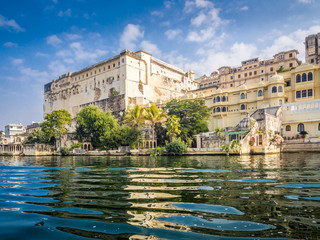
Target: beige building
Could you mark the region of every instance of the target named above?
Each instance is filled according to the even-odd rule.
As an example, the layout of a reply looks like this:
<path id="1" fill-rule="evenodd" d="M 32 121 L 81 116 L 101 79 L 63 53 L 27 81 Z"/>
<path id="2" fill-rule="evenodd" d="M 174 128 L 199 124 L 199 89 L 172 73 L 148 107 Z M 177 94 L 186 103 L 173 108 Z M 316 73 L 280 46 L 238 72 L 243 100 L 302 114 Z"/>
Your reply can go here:
<path id="1" fill-rule="evenodd" d="M 319 64 L 320 62 L 320 33 L 316 34 L 315 34 L 307 36 L 305 40 L 305 61 L 306 63 L 315 64 Z"/>
<path id="2" fill-rule="evenodd" d="M 206 96 L 211 95 L 214 91 L 214 89 L 218 87 L 222 89 L 231 89 L 235 90 L 244 85 L 256 84 L 260 82 L 267 82 L 274 75 L 277 70 L 286 71 L 296 67 L 302 63 L 297 59 L 298 51 L 296 50 L 289 50 L 291 51 L 281 52 L 275 55 L 274 55 L 273 59 L 263 60 L 258 57 L 241 62 L 241 67 L 236 67 L 224 66 L 219 68 L 218 72 L 214 72 L 208 77 L 204 75 L 196 80 L 199 81 L 199 89 L 193 92 L 196 94 L 203 94 Z"/>
<path id="3" fill-rule="evenodd" d="M 44 90 L 44 114 L 50 113 L 54 110 L 65 109 L 70 112 L 73 118 L 81 109 L 81 108 L 90 104 L 99 106 L 101 110 L 105 111 L 109 109 L 116 115 L 122 115 L 125 110 L 132 104 L 147 104 L 153 102 L 158 103 L 182 96 L 188 92 L 198 88 L 198 84 L 194 79 L 194 74 L 192 71 L 186 72 L 180 69 L 155 58 L 150 54 L 144 51 L 132 52 L 128 50 L 124 50 L 118 55 L 73 73 L 67 73 L 45 85 Z"/>

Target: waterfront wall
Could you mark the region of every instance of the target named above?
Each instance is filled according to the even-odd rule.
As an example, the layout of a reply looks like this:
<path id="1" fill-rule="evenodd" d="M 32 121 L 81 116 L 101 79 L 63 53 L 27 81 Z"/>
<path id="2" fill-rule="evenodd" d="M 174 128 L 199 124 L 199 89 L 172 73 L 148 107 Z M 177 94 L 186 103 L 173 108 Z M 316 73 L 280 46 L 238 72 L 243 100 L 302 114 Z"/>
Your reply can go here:
<path id="1" fill-rule="evenodd" d="M 307 143 L 284 143 L 281 148 L 281 152 L 316 152 L 320 153 L 320 142 L 309 142 Z"/>

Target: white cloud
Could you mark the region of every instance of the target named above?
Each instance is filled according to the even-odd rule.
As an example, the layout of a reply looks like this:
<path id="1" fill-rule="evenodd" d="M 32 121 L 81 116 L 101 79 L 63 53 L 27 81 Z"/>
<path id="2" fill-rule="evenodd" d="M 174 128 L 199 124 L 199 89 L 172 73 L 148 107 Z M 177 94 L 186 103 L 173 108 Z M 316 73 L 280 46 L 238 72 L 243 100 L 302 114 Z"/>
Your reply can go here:
<path id="1" fill-rule="evenodd" d="M 64 11 L 60 10 L 58 13 L 59 18 L 60 17 L 65 17 L 63 16 L 70 17 L 72 13 L 71 9 L 68 9 Z"/>
<path id="2" fill-rule="evenodd" d="M 187 36 L 187 39 L 185 40 L 192 42 L 202 42 L 207 41 L 212 38 L 215 32 L 214 28 L 212 27 L 208 27 L 210 28 L 203 29 L 198 32 L 194 31 L 190 31 Z"/>
<path id="3" fill-rule="evenodd" d="M 74 42 L 70 44 L 70 47 L 72 52 L 71 56 L 72 55 L 76 61 L 85 61 L 92 62 L 97 61 L 98 58 L 106 54 L 107 52 L 107 51 L 99 49 L 97 49 L 93 51 L 85 51 L 80 42 Z M 65 55 L 68 56 L 70 55 Z"/>
<path id="4" fill-rule="evenodd" d="M 163 13 L 159 11 L 152 11 L 151 14 L 153 16 L 157 16 L 162 17 L 163 15 Z"/>
<path id="5" fill-rule="evenodd" d="M 191 24 L 197 27 L 201 26 L 205 21 L 206 21 L 207 17 L 204 13 L 200 13 L 196 18 L 191 19 Z"/>
<path id="6" fill-rule="evenodd" d="M 248 6 L 244 6 L 239 9 L 241 11 L 245 11 L 249 10 L 249 7 Z"/>
<path id="7" fill-rule="evenodd" d="M 141 30 L 141 26 L 140 25 L 128 24 L 125 28 L 120 38 L 120 47 L 121 49 L 125 49 L 134 50 L 136 47 L 136 42 L 139 40 L 137 39 L 143 38 L 144 34 L 145 33 Z"/>
<path id="8" fill-rule="evenodd" d="M 300 54 L 300 58 L 304 58 L 305 47 L 303 43 L 305 41 L 305 37 L 311 34 L 317 33 L 320 32 L 320 25 L 316 25 L 307 29 L 301 30 L 303 29 L 299 29 L 289 34 L 283 35 L 278 37 L 273 41 L 272 45 L 266 48 L 261 52 L 261 56 L 265 58 L 269 58 L 273 56 L 273 55 L 282 51 L 288 51 L 286 50 L 296 49 L 298 50 Z"/>
<path id="9" fill-rule="evenodd" d="M 182 33 L 182 30 L 178 29 L 170 29 L 166 31 L 165 34 L 169 40 L 173 40 L 174 39 Z"/>
<path id="10" fill-rule="evenodd" d="M 299 2 L 305 4 L 309 4 L 315 2 L 312 0 L 296 0 Z"/>
<path id="11" fill-rule="evenodd" d="M 65 36 L 70 40 L 75 40 L 81 38 L 81 36 L 77 34 L 73 34 L 65 33 Z"/>
<path id="12" fill-rule="evenodd" d="M 145 40 L 141 42 L 140 46 L 142 49 L 143 50 L 157 57 L 161 57 L 161 52 L 159 48 L 158 49 L 157 45 L 149 41 L 148 41 Z"/>
<path id="13" fill-rule="evenodd" d="M 23 59 L 18 59 L 20 58 L 17 59 L 13 59 L 12 62 L 14 65 L 21 65 L 23 63 Z"/>
<path id="14" fill-rule="evenodd" d="M 3 46 L 8 47 L 18 47 L 18 44 L 17 43 L 9 42 L 5 42 L 3 45 Z"/>
<path id="15" fill-rule="evenodd" d="M 185 2 L 184 11 L 188 13 L 192 11 L 195 7 L 198 8 L 213 8 L 213 6 L 214 6 L 212 2 L 205 0 L 188 0 Z"/>
<path id="16" fill-rule="evenodd" d="M 164 4 L 165 8 L 170 9 L 174 3 L 173 1 L 164 1 Z"/>
<path id="17" fill-rule="evenodd" d="M 44 83 L 48 81 L 49 77 L 49 74 L 45 71 L 40 71 L 36 69 L 34 69 L 27 67 L 21 67 L 20 70 L 21 75 L 22 73 L 23 79 L 21 80 L 30 80 Z"/>
<path id="18" fill-rule="evenodd" d="M 56 36 L 58 35 L 52 35 L 46 38 L 47 44 L 55 46 L 60 45 L 58 44 L 62 43 L 62 40 L 61 39 Z"/>
<path id="19" fill-rule="evenodd" d="M 49 57 L 49 55 L 45 53 L 37 52 L 35 55 L 35 56 L 40 57 Z"/>
<path id="20" fill-rule="evenodd" d="M 24 29 L 20 26 L 20 25 L 16 23 L 16 21 L 12 19 L 13 20 L 10 20 L 1 15 L 0 16 L 0 27 L 4 27 L 8 29 L 9 31 L 13 30 L 17 32 L 23 32 L 26 30 Z"/>

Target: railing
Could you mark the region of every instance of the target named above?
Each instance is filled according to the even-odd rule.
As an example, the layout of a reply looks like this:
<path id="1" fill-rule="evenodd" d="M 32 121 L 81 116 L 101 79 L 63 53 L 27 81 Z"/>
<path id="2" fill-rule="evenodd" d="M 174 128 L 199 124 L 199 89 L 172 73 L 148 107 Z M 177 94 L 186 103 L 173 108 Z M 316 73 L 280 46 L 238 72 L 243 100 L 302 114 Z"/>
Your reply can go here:
<path id="1" fill-rule="evenodd" d="M 285 112 L 290 112 L 295 113 L 313 111 L 320 111 L 320 100 L 315 100 L 311 101 L 307 101 L 294 103 L 285 104 L 282 106 L 282 110 Z"/>

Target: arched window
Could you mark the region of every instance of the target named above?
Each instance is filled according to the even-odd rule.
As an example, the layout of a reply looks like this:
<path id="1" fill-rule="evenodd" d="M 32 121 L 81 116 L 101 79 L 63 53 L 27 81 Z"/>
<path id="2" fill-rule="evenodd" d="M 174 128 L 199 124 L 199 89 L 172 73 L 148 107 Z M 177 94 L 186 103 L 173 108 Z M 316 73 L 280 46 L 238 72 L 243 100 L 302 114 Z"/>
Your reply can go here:
<path id="1" fill-rule="evenodd" d="M 226 107 L 223 107 L 222 110 L 222 112 L 226 112 Z"/>
<path id="2" fill-rule="evenodd" d="M 278 92 L 283 92 L 283 90 L 282 86 L 278 86 Z"/>
<path id="3" fill-rule="evenodd" d="M 298 123 L 298 130 L 297 128 L 299 134 L 300 132 L 304 131 L 304 124 L 300 123 L 299 125 Z"/>
<path id="4" fill-rule="evenodd" d="M 215 103 L 215 98 L 213 98 L 213 103 Z"/>
<path id="5" fill-rule="evenodd" d="M 224 95 L 222 98 L 222 102 L 225 102 L 226 101 L 226 97 Z"/>
<path id="6" fill-rule="evenodd" d="M 291 126 L 289 125 L 286 126 L 286 131 L 291 131 Z"/>
<path id="7" fill-rule="evenodd" d="M 306 82 L 307 79 L 306 74 L 307 73 L 303 73 L 302 76 L 302 82 Z"/>
<path id="8" fill-rule="evenodd" d="M 245 93 L 241 93 L 241 99 L 245 99 L 246 98 Z"/>
<path id="9" fill-rule="evenodd" d="M 216 112 L 220 112 L 220 107 L 217 107 Z"/>
<path id="10" fill-rule="evenodd" d="M 308 75 L 308 81 L 312 81 L 313 80 L 313 76 L 312 72 L 309 72 Z"/>
<path id="11" fill-rule="evenodd" d="M 213 113 L 215 113 L 215 108 L 213 108 Z"/>
<path id="12" fill-rule="evenodd" d="M 272 88 L 272 93 L 276 93 L 277 91 L 277 87 L 275 86 L 273 87 Z"/>
<path id="13" fill-rule="evenodd" d="M 263 91 L 261 90 L 258 91 L 258 96 L 261 97 L 259 96 L 263 96 Z"/>
<path id="14" fill-rule="evenodd" d="M 243 103 L 241 106 L 241 110 L 245 110 L 246 108 L 246 107 Z"/>
<path id="15" fill-rule="evenodd" d="M 216 99 L 216 102 L 220 102 L 220 97 L 219 95 Z"/>
<path id="16" fill-rule="evenodd" d="M 301 81 L 301 75 L 299 74 L 297 75 L 296 76 L 296 83 L 300 83 Z"/>
<path id="17" fill-rule="evenodd" d="M 320 122 L 318 126 L 318 131 L 320 131 Z"/>

